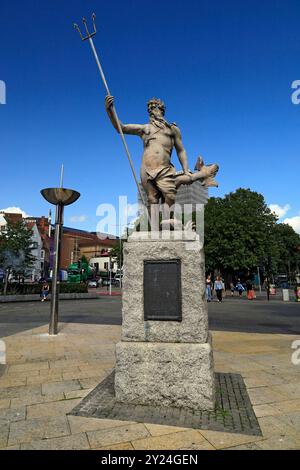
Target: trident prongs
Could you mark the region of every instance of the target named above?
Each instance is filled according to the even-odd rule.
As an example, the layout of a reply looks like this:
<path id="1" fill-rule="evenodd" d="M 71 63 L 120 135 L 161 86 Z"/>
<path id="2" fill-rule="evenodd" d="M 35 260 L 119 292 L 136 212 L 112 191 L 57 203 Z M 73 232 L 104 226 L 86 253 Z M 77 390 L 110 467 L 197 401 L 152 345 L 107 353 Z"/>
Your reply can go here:
<path id="1" fill-rule="evenodd" d="M 87 22 L 85 16 L 82 20 L 86 30 L 87 35 L 84 37 L 81 33 L 79 26 L 76 24 L 74 24 L 74 27 L 78 32 L 83 42 L 88 39 L 93 53 L 100 73 L 101 78 L 103 82 L 107 95 L 111 95 L 98 55 L 92 38 L 97 32 L 95 22 L 96 16 L 94 12 L 92 15 L 93 28 L 93 32 L 91 34 L 88 29 Z M 125 140 L 121 124 L 118 117 L 115 107 L 113 107 L 113 111 L 117 124 L 118 131 L 122 140 L 129 163 L 131 168 L 136 185 L 142 201 L 145 207 L 147 207 L 136 175 L 130 153 Z"/>
<path id="2" fill-rule="evenodd" d="M 84 41 L 85 38 L 82 36 L 79 26 L 75 23 L 74 22 L 74 27 L 78 32 L 82 40 Z"/>
<path id="3" fill-rule="evenodd" d="M 74 23 L 74 27 L 78 32 L 82 40 L 83 41 L 84 41 L 93 37 L 96 33 L 97 32 L 96 27 L 95 21 L 96 17 L 95 13 L 93 13 L 92 16 L 93 27 L 94 31 L 91 33 L 89 32 L 87 24 L 87 21 L 85 17 L 82 18 L 83 23 L 85 27 L 87 35 L 84 37 L 82 34 L 78 25 Z"/>

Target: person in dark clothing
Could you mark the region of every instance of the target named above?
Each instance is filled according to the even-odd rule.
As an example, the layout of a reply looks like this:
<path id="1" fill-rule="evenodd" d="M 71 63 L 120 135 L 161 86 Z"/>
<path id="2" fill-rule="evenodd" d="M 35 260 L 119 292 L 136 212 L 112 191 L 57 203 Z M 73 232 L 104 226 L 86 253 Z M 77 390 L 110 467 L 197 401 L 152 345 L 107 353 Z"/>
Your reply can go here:
<path id="1" fill-rule="evenodd" d="M 46 282 L 44 282 L 42 286 L 41 292 L 40 297 L 41 295 L 41 301 L 44 302 L 47 298 L 48 297 L 50 288 L 48 283 Z"/>
<path id="2" fill-rule="evenodd" d="M 217 296 L 218 302 L 222 302 L 224 285 L 220 276 L 217 276 L 217 278 L 214 284 L 214 289 L 216 293 Z"/>
<path id="3" fill-rule="evenodd" d="M 254 298 L 254 294 L 253 285 L 250 279 L 249 278 L 246 282 L 246 284 L 247 296 L 248 300 L 253 300 Z"/>

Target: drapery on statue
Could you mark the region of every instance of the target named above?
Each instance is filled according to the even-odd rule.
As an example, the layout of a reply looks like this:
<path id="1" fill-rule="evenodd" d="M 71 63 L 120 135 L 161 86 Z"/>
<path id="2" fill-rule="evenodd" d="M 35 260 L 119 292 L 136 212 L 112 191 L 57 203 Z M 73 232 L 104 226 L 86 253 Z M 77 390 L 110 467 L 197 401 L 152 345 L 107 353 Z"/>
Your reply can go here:
<path id="1" fill-rule="evenodd" d="M 196 166 L 197 172 L 191 172 L 188 167 L 187 155 L 183 145 L 180 130 L 175 123 L 170 123 L 166 121 L 164 117 L 165 111 L 165 106 L 163 102 L 156 97 L 148 101 L 148 111 L 150 119 L 148 124 L 120 124 L 124 134 L 137 135 L 142 138 L 144 145 L 144 149 L 141 168 L 141 181 L 147 195 L 148 203 L 148 210 L 151 214 L 151 204 L 158 204 L 160 199 L 162 203 L 166 203 L 171 208 L 175 203 L 175 197 L 179 186 L 183 184 L 188 185 L 199 179 L 204 186 L 218 186 L 214 178 L 219 168 L 217 164 L 205 166 L 202 157 L 198 158 Z M 114 127 L 118 131 L 117 121 L 114 112 L 114 99 L 111 95 L 107 95 L 105 101 L 106 110 Z M 174 146 L 183 170 L 183 174 L 176 175 L 175 169 L 171 162 L 171 156 Z"/>

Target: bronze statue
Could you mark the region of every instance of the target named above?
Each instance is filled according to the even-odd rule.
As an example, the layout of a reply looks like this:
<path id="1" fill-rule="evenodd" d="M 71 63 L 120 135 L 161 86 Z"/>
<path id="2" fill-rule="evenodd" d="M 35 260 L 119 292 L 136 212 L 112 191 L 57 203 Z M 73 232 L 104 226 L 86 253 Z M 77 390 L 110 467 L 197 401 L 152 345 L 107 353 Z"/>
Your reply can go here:
<path id="1" fill-rule="evenodd" d="M 204 186 L 218 186 L 214 178 L 219 168 L 216 164 L 205 166 L 202 157 L 199 157 L 196 166 L 197 172 L 191 172 L 188 167 L 187 155 L 183 145 L 180 130 L 175 123 L 170 123 L 164 118 L 165 112 L 165 105 L 161 100 L 154 98 L 148 101 L 149 124 L 123 124 L 119 122 L 121 129 L 124 134 L 130 134 L 139 136 L 143 140 L 144 148 L 140 175 L 143 187 L 147 195 L 149 210 L 152 204 L 165 203 L 170 207 L 174 206 L 176 193 L 179 186 L 183 184 L 188 185 L 199 179 Z M 114 99 L 111 95 L 107 95 L 105 101 L 106 110 L 111 121 L 118 133 L 119 131 L 118 124 L 114 110 Z M 175 169 L 171 162 L 171 156 L 174 146 L 176 150 L 184 174 L 177 174 Z"/>

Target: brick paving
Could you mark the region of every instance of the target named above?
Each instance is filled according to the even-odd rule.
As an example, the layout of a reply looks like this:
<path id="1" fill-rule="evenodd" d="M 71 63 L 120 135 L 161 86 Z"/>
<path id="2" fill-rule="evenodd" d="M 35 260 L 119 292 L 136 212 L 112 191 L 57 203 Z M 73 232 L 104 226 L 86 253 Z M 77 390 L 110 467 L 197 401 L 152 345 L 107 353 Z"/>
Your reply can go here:
<path id="1" fill-rule="evenodd" d="M 144 422 L 172 426 L 178 426 L 186 428 L 205 429 L 227 432 L 255 435 L 261 435 L 261 431 L 250 401 L 243 379 L 240 374 L 230 374 L 216 373 L 216 406 L 214 411 L 198 411 L 196 412 L 183 408 L 147 406 L 124 404 L 116 402 L 114 391 L 114 372 L 108 376 L 89 394 L 72 410 L 70 414 L 77 416 L 91 417 L 95 418 L 117 420 L 121 419 L 126 420 L 131 419 L 137 422 Z"/>
<path id="2" fill-rule="evenodd" d="M 219 449 L 300 449 L 300 367 L 291 363 L 292 341 L 300 337 L 290 335 L 225 332 L 213 332 L 216 372 L 233 376 L 240 373 L 247 389 L 262 435 L 200 428 L 193 429 L 183 426 L 175 426 L 133 421 L 132 415 L 125 421 L 116 416 L 112 420 L 70 415 L 72 411 L 101 382 L 112 373 L 115 363 L 114 345 L 120 338 L 120 326 L 62 323 L 58 337 L 48 337 L 46 325 L 1 338 L 6 342 L 7 366 L 1 368 L 0 381 L 0 449 L 117 449 L 121 450 L 144 449 L 210 450 Z"/>

